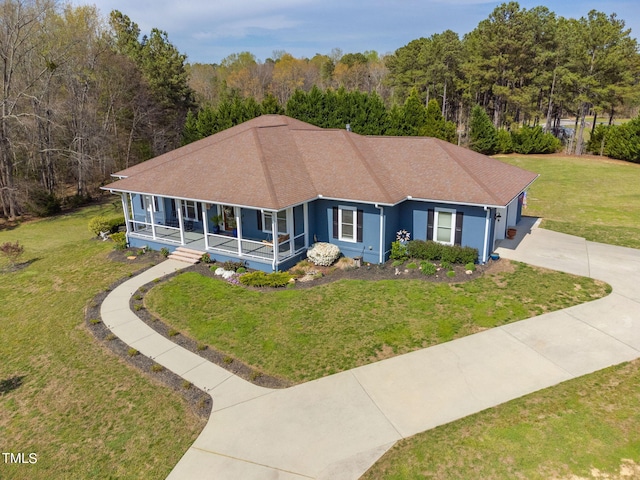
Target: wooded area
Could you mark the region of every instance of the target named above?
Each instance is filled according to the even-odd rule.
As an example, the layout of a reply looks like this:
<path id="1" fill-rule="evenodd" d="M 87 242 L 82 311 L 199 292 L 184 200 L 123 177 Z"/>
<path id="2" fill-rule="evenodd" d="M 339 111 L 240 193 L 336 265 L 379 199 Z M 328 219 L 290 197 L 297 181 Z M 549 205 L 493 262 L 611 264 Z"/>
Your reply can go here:
<path id="1" fill-rule="evenodd" d="M 640 59 L 637 42 L 616 15 L 593 11 L 585 18 L 565 20 L 542 6 L 527 10 L 513 2 L 500 5 L 471 32 L 462 37 L 450 30 L 412 41 L 384 57 L 373 51 L 343 54 L 339 49 L 309 58 L 295 58 L 287 52 L 275 51 L 273 57 L 260 62 L 251 52 L 232 53 L 219 64 L 192 64 L 169 42 L 168 33 L 155 29 L 145 36 L 131 19 L 116 10 L 105 20 L 93 7 L 61 5 L 54 0 L 3 0 L 0 21 L 0 56 L 2 60 L 2 109 L 0 119 L 0 215 L 12 219 L 26 211 L 41 215 L 55 213 L 63 203 L 82 203 L 109 179 L 109 174 L 264 113 L 283 113 L 324 127 L 349 128 L 361 134 L 426 135 L 485 149 L 470 130 L 473 106 L 479 105 L 493 127 L 492 152 L 531 148 L 532 141 L 554 148 L 541 132 L 560 131 L 559 118 L 575 118 L 575 138 L 583 138 L 583 129 L 594 128 L 599 117 L 612 124 L 614 118 L 635 116 L 640 99 Z M 606 152 L 607 139 L 628 137 L 602 130 L 592 138 L 588 148 Z M 569 144 L 568 150 L 580 154 L 584 147 L 582 141 Z M 485 120 L 476 112 L 477 124 L 489 133 Z"/>

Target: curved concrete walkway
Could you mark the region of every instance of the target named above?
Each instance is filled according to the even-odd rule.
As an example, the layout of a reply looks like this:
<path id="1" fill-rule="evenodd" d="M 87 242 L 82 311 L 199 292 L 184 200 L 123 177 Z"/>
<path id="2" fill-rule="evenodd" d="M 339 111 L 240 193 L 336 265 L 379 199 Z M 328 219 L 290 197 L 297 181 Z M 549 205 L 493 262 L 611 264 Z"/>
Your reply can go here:
<path id="1" fill-rule="evenodd" d="M 605 245 L 529 226 L 519 229 L 517 240 L 503 242 L 499 252 L 502 256 L 540 266 L 601 279 L 611 284 L 615 291 L 604 299 L 540 316 L 282 390 L 271 390 L 254 386 L 165 339 L 140 321 L 129 309 L 129 297 L 141 285 L 184 266 L 169 260 L 126 282 L 112 292 L 102 305 L 102 318 L 115 334 L 132 346 L 212 395 L 214 408 L 206 427 L 170 474 L 169 479 L 357 479 L 398 440 L 572 378 L 639 357 L 640 353 L 640 250 Z"/>

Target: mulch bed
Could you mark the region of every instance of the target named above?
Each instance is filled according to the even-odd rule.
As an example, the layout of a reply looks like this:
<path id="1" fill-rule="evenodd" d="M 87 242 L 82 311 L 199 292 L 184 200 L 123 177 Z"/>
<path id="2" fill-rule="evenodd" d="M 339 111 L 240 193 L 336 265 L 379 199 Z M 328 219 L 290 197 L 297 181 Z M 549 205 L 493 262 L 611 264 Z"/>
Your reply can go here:
<path id="1" fill-rule="evenodd" d="M 141 354 L 129 355 L 130 347 L 113 334 L 109 328 L 101 321 L 100 310 L 103 301 L 111 290 L 130 278 L 124 278 L 113 284 L 106 290 L 95 296 L 89 303 L 85 309 L 85 323 L 88 329 L 106 348 L 129 364 L 135 367 L 142 373 L 154 381 L 165 385 L 180 394 L 185 400 L 195 415 L 206 420 L 211 413 L 213 402 L 210 395 L 189 383 L 176 374 L 164 368 L 157 370 L 156 363 L 151 359 Z M 115 252 L 109 256 L 115 261 L 137 261 L 135 260 L 126 260 L 122 252 Z M 145 256 L 144 263 L 141 259 L 137 262 L 147 264 L 151 258 Z M 139 271 L 140 273 L 150 267 L 150 266 Z M 159 259 L 163 258 L 158 254 Z"/>

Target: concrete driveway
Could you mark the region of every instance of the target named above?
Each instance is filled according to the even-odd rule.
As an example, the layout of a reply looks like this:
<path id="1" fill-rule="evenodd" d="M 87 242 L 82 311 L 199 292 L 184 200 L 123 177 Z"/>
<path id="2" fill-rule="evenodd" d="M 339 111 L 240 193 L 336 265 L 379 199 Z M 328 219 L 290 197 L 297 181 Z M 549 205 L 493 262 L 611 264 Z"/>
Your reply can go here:
<path id="1" fill-rule="evenodd" d="M 160 364 L 165 354 L 166 366 L 208 391 L 213 396 L 214 410 L 204 430 L 167 478 L 173 479 L 357 479 L 398 440 L 572 378 L 640 357 L 640 294 L 635 286 L 640 285 L 640 251 L 590 242 L 574 237 L 536 228 L 532 219 L 523 219 L 515 240 L 503 242 L 498 251 L 502 256 L 536 265 L 604 280 L 613 286 L 614 292 L 604 299 L 536 317 L 282 390 L 270 390 L 253 386 L 202 360 L 193 359 L 194 364 L 172 364 L 169 359 L 180 347 L 173 347 L 155 358 Z M 142 344 L 153 344 L 150 335 L 135 340 L 135 347 L 145 354 Z M 160 276 L 164 264 L 160 264 L 150 275 Z"/>

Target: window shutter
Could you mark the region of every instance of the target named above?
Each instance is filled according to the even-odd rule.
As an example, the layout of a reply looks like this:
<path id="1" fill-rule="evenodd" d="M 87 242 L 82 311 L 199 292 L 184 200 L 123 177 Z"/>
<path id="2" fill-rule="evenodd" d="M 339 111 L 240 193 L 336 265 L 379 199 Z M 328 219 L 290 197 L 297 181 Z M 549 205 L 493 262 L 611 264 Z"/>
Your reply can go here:
<path id="1" fill-rule="evenodd" d="M 428 212 L 427 225 L 427 240 L 433 240 L 434 236 L 434 210 L 429 208 Z"/>
<path id="2" fill-rule="evenodd" d="M 257 215 L 257 220 L 258 230 L 263 231 L 262 212 L 259 210 L 256 211 Z"/>
<path id="3" fill-rule="evenodd" d="M 455 227 L 454 244 L 457 245 L 461 245 L 462 235 L 463 216 L 463 212 L 456 212 L 456 223 Z"/>
<path id="4" fill-rule="evenodd" d="M 359 209 L 357 211 L 357 242 L 362 242 L 363 240 L 363 210 Z"/>
<path id="5" fill-rule="evenodd" d="M 338 238 L 338 207 L 334 205 L 333 210 L 333 238 Z"/>

